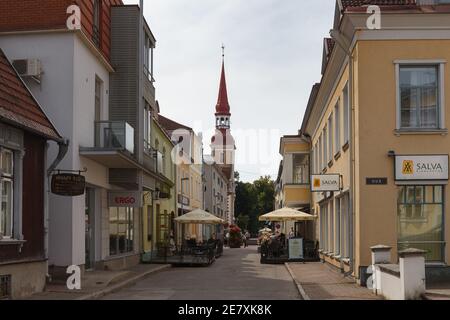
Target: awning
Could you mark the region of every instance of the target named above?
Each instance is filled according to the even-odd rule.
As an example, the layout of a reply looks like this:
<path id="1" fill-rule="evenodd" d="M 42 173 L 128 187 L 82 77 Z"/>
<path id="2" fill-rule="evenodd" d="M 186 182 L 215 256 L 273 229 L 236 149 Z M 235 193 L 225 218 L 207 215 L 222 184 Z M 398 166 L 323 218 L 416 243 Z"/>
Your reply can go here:
<path id="1" fill-rule="evenodd" d="M 205 211 L 200 209 L 196 209 L 196 210 L 190 212 L 186 214 L 174 219 L 177 222 L 184 224 L 216 224 L 216 225 L 225 223 L 225 221 Z"/>
<path id="2" fill-rule="evenodd" d="M 275 211 L 265 214 L 259 217 L 259 221 L 274 221 L 278 222 L 289 221 L 311 221 L 317 218 L 316 217 L 316 216 L 311 215 L 294 209 L 285 207 L 286 208 L 279 209 Z"/>

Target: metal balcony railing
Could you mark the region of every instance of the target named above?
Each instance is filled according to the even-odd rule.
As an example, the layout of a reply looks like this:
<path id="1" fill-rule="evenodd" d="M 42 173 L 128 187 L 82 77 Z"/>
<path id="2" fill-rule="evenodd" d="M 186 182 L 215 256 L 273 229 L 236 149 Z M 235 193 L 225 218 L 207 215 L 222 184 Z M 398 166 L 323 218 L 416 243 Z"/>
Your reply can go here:
<path id="1" fill-rule="evenodd" d="M 122 121 L 100 121 L 95 123 L 95 147 L 97 148 L 115 150 L 120 150 L 127 151 L 133 154 L 135 153 L 134 136 L 134 129 L 131 125 L 126 122 Z"/>

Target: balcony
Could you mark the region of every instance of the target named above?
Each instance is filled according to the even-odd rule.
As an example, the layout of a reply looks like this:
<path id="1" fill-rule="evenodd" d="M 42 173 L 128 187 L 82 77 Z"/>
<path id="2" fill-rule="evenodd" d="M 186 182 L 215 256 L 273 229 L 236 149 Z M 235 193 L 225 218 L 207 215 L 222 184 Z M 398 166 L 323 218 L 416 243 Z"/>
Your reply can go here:
<path id="1" fill-rule="evenodd" d="M 135 150 L 134 139 L 134 127 L 123 121 L 100 121 L 95 123 L 94 147 L 80 147 L 80 155 L 97 162 L 109 168 L 137 168 L 141 167 L 134 157 Z"/>
<path id="2" fill-rule="evenodd" d="M 126 122 L 118 121 L 101 121 L 95 123 L 95 146 L 96 148 L 112 150 L 119 150 L 126 151 L 134 155 L 135 148 L 134 143 L 134 128 Z"/>

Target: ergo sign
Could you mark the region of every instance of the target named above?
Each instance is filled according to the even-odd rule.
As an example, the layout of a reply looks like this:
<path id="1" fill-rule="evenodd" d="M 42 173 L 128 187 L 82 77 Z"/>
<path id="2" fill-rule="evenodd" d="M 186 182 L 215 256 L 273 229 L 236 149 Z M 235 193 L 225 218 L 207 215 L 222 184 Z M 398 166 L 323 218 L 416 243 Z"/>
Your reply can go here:
<path id="1" fill-rule="evenodd" d="M 142 207 L 142 196 L 140 192 L 109 192 L 108 197 L 108 201 L 109 207 Z"/>

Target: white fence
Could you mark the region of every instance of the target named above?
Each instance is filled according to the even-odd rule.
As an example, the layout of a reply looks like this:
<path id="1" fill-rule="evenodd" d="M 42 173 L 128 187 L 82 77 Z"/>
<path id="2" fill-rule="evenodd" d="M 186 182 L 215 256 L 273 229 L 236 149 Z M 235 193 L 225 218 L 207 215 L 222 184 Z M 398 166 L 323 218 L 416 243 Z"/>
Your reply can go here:
<path id="1" fill-rule="evenodd" d="M 391 247 L 382 245 L 371 247 L 372 255 L 372 266 L 370 266 L 368 272 L 373 273 L 367 283 L 369 288 L 373 290 L 375 294 L 384 296 L 387 300 L 411 300 L 420 299 L 425 290 L 425 251 L 414 249 L 410 249 L 399 252 L 399 264 L 391 264 Z"/>

